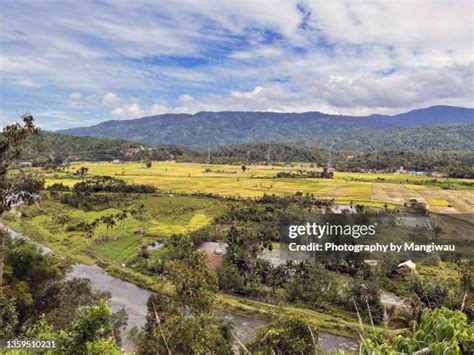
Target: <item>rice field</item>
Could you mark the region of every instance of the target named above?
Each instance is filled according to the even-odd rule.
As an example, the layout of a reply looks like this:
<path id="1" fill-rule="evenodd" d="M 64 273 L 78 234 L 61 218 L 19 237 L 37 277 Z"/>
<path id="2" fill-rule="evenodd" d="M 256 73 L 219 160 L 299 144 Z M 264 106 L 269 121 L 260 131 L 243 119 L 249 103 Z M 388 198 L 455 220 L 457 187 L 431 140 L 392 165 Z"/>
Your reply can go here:
<path id="1" fill-rule="evenodd" d="M 273 178 L 279 172 L 295 172 L 299 169 L 313 170 L 306 165 L 298 164 L 291 166 L 276 166 L 248 165 L 244 173 L 238 165 L 223 165 L 165 162 L 153 162 L 152 168 L 146 168 L 142 163 L 124 163 L 116 164 L 104 162 L 100 163 L 76 163 L 71 166 L 68 173 L 46 174 L 47 185 L 58 182 L 71 186 L 78 182 L 78 177 L 71 174 L 82 166 L 88 167 L 90 175 L 108 175 L 123 179 L 132 183 L 152 185 L 165 192 L 185 194 L 196 193 L 207 193 L 244 198 L 260 196 L 264 194 L 292 194 L 297 192 L 310 193 L 321 198 L 335 199 L 339 203 L 359 203 L 367 205 L 380 206 L 387 204 L 392 207 L 401 206 L 413 199 L 426 204 L 435 212 L 446 213 L 468 213 L 474 211 L 474 189 L 459 185 L 463 182 L 473 183 L 473 180 L 440 178 L 435 179 L 425 176 L 384 174 L 336 172 L 334 179 L 289 178 Z M 194 228 L 193 224 L 206 219 L 202 216 L 182 224 L 183 229 Z M 160 231 L 167 232 L 166 220 L 156 222 L 153 227 Z M 438 183 L 445 183 L 451 185 L 451 190 L 443 190 Z M 439 185 L 426 183 L 436 180 Z"/>
<path id="2" fill-rule="evenodd" d="M 213 219 L 223 213 L 231 202 L 219 199 L 195 195 L 201 193 L 244 198 L 272 194 L 281 195 L 299 192 L 314 194 L 318 198 L 335 199 L 338 204 L 354 203 L 369 206 L 388 206 L 396 209 L 414 199 L 427 204 L 432 211 L 442 213 L 455 213 L 463 217 L 474 211 L 474 189 L 446 190 L 431 184 L 419 184 L 428 177 L 387 174 L 335 173 L 335 179 L 299 178 L 273 178 L 280 171 L 295 172 L 302 166 L 248 166 L 244 173 L 240 166 L 165 162 L 154 162 L 150 169 L 139 163 L 124 163 L 120 164 L 104 163 L 73 164 L 68 171 L 45 175 L 47 185 L 57 182 L 72 186 L 82 179 L 72 173 L 82 166 L 88 167 L 88 175 L 109 175 L 133 183 L 154 185 L 162 192 L 156 195 L 144 195 L 122 201 L 120 206 L 98 210 L 85 211 L 61 204 L 50 199 L 44 200 L 36 206 L 25 210 L 26 215 L 10 222 L 15 229 L 25 231 L 37 241 L 42 242 L 63 254 L 79 256 L 82 262 L 91 263 L 94 258 L 91 251 L 116 262 L 123 263 L 134 257 L 142 244 L 166 238 L 172 235 L 192 232 L 212 223 Z M 129 212 L 126 220 L 109 230 L 101 224 L 94 233 L 100 242 L 85 238 L 83 232 L 69 230 L 54 219 L 55 214 L 67 214 L 70 218 L 69 225 L 76 225 L 82 222 L 89 223 L 102 216 L 117 214 L 124 209 Z M 461 234 L 456 230 L 449 231 L 454 235 Z M 142 207 L 141 215 L 135 212 Z"/>
<path id="3" fill-rule="evenodd" d="M 120 202 L 120 208 L 106 208 L 100 211 L 94 210 L 86 211 L 63 204 L 44 195 L 40 203 L 29 206 L 21 206 L 14 212 L 7 214 L 4 222 L 14 230 L 21 231 L 37 242 L 43 243 L 52 249 L 63 255 L 67 255 L 78 261 L 91 265 L 97 253 L 115 262 L 124 263 L 137 255 L 140 247 L 160 239 L 165 239 L 173 235 L 191 232 L 207 225 L 215 218 L 226 210 L 226 204 L 220 200 L 204 197 L 175 195 L 148 195 L 138 198 L 127 198 Z M 94 231 L 94 236 L 90 238 L 86 236 L 85 231 L 74 227 L 86 223 L 90 223 L 98 218 L 120 213 L 123 208 L 129 214 L 125 220 L 116 222 L 116 225 L 108 229 L 102 224 Z M 55 220 L 55 216 L 66 213 L 70 218 L 62 225 Z M 137 208 L 143 204 L 143 213 L 137 213 Z"/>

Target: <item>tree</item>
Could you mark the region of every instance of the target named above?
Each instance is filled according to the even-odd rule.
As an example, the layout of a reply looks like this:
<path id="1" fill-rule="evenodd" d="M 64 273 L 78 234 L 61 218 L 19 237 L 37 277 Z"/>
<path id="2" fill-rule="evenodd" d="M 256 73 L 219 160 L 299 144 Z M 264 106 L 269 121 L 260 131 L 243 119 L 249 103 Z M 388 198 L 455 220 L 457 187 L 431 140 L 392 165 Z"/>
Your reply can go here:
<path id="1" fill-rule="evenodd" d="M 147 155 L 144 159 L 144 163 L 146 167 L 147 168 L 151 168 L 152 164 L 152 161 L 149 155 Z"/>
<path id="2" fill-rule="evenodd" d="M 5 292 L 3 288 L 0 288 L 0 338 L 6 338 L 11 336 L 18 322 L 18 316 L 17 312 L 15 299 L 13 297 L 9 297 Z"/>
<path id="3" fill-rule="evenodd" d="M 110 236 L 109 235 L 109 229 L 115 226 L 116 224 L 115 217 L 117 216 L 113 215 L 108 215 L 110 216 L 105 216 L 101 217 L 101 221 L 106 227 L 106 233 L 107 233 L 106 237 Z"/>
<path id="4" fill-rule="evenodd" d="M 125 210 L 122 211 L 122 212 L 116 215 L 117 219 L 118 222 L 121 223 L 122 229 L 122 235 L 126 234 L 125 233 L 125 222 L 123 222 L 127 219 L 128 215 L 127 211 Z"/>
<path id="5" fill-rule="evenodd" d="M 73 354 L 98 354 L 119 355 L 120 351 L 114 336 L 114 327 L 112 314 L 110 308 L 104 300 L 97 305 L 80 308 L 77 313 L 77 319 L 70 329 L 64 330 L 57 330 L 42 317 L 32 326 L 27 329 L 25 334 L 28 339 L 46 340 L 54 339 L 57 343 L 57 349 L 58 353 Z"/>
<path id="6" fill-rule="evenodd" d="M 229 323 L 219 319 L 212 313 L 212 306 L 215 299 L 217 288 L 216 276 L 207 267 L 205 261 L 206 257 L 204 253 L 196 250 L 189 236 L 178 236 L 170 242 L 172 256 L 166 266 L 166 276 L 172 282 L 175 291 L 172 296 L 161 294 L 152 295 L 148 302 L 148 313 L 144 336 L 139 345 L 138 354 L 201 354 L 208 353 L 225 354 L 230 352 L 233 341 L 233 333 Z"/>
<path id="7" fill-rule="evenodd" d="M 31 174 L 26 174 L 20 170 L 18 174 L 9 174 L 13 164 L 20 154 L 20 145 L 30 134 L 35 134 L 40 130 L 35 126 L 33 116 L 26 114 L 22 116 L 23 125 L 17 123 L 5 127 L 0 137 L 0 221 L 4 212 L 10 210 L 15 204 L 23 201 L 30 202 L 34 199 L 35 194 L 41 186 L 41 182 L 35 180 Z M 3 282 L 5 245 L 6 234 L 0 227 L 0 288 Z"/>
<path id="8" fill-rule="evenodd" d="M 77 354 L 87 353 L 88 347 L 94 344 L 98 345 L 102 342 L 108 343 L 114 349 L 120 342 L 120 331 L 126 323 L 127 317 L 124 310 L 111 314 L 106 303 L 109 296 L 106 292 L 96 291 L 92 286 L 89 280 L 76 278 L 70 279 L 65 278 L 70 269 L 70 263 L 54 254 L 42 254 L 34 245 L 23 240 L 8 240 L 5 258 L 5 281 L 8 286 L 0 289 L 0 338 L 14 339 L 20 337 L 43 340 L 57 340 L 59 353 Z"/>
<path id="9" fill-rule="evenodd" d="M 311 260 L 295 263 L 287 267 L 288 271 L 292 275 L 285 284 L 286 296 L 289 302 L 303 302 L 313 308 L 318 308 L 322 306 L 324 302 L 331 301 L 336 301 L 338 293 L 341 288 L 340 284 L 331 272 L 327 271 L 323 266 L 317 265 L 315 261 Z"/>
<path id="10" fill-rule="evenodd" d="M 376 286 L 368 284 L 369 283 L 364 284 L 354 283 L 349 288 L 349 293 L 351 294 L 354 305 L 356 311 L 363 315 L 365 319 L 373 324 L 379 324 L 382 322 L 384 315 L 384 308 L 380 300 L 380 296 L 378 288 Z"/>
<path id="11" fill-rule="evenodd" d="M 249 345 L 250 350 L 255 352 L 269 354 L 318 354 L 317 344 L 319 333 L 317 329 L 314 325 L 307 323 L 300 317 L 289 315 L 285 315 L 273 323 L 257 329 L 255 339 Z"/>
<path id="12" fill-rule="evenodd" d="M 86 167 L 80 167 L 76 172 L 77 175 L 83 176 L 87 175 L 89 169 Z"/>

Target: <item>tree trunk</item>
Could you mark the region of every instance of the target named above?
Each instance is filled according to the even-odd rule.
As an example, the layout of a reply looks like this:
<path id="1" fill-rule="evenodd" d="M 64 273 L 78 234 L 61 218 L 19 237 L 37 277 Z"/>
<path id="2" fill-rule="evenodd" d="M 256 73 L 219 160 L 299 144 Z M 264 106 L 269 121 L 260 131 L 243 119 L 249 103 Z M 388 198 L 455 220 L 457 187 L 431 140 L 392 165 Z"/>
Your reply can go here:
<path id="1" fill-rule="evenodd" d="M 0 227 L 0 287 L 1 287 L 3 283 L 4 263 L 5 250 L 6 238 L 6 234 L 4 229 Z"/>

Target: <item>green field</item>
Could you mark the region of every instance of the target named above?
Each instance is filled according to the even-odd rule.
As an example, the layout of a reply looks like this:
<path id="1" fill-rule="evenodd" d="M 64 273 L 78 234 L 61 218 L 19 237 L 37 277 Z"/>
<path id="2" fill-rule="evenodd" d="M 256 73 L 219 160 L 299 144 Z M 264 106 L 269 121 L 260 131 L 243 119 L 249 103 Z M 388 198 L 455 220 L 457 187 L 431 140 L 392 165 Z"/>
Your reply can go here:
<path id="1" fill-rule="evenodd" d="M 33 239 L 46 245 L 64 255 L 68 255 L 83 262 L 90 264 L 94 262 L 90 255 L 90 250 L 95 250 L 112 261 L 120 263 L 126 262 L 138 254 L 139 247 L 158 240 L 164 240 L 174 234 L 180 234 L 194 231 L 212 222 L 213 219 L 225 210 L 226 204 L 214 198 L 176 195 L 147 195 L 136 198 L 127 198 L 120 202 L 120 208 L 109 208 L 98 211 L 94 210 L 86 211 L 68 206 L 50 198 L 45 193 L 40 203 L 26 207 L 22 207 L 5 216 L 5 223 L 14 229 L 23 231 Z M 109 230 L 103 224 L 98 227 L 93 238 L 87 238 L 84 231 L 70 230 L 73 226 L 84 222 L 88 224 L 99 217 L 119 213 L 123 209 L 128 212 L 128 217 Z M 71 218 L 63 227 L 55 220 L 55 215 L 67 214 Z M 137 206 L 144 204 L 144 213 L 140 216 L 133 212 L 137 210 Z M 143 231 L 143 235 L 137 236 L 136 231 Z M 16 218 L 20 213 L 23 218 Z"/>

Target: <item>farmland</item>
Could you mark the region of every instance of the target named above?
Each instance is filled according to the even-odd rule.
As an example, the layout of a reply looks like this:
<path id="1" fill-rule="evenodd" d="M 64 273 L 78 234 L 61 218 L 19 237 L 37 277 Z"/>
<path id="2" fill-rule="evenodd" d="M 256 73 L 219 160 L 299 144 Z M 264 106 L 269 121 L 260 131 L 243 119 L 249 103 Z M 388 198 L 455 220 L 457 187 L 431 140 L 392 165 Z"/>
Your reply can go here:
<path id="1" fill-rule="evenodd" d="M 424 176 L 385 174 L 336 172 L 334 179 L 288 178 L 273 178 L 279 172 L 296 172 L 300 170 L 312 170 L 308 164 L 293 164 L 293 166 L 263 166 L 249 165 L 244 173 L 239 166 L 164 162 L 154 162 L 151 168 L 147 168 L 141 163 L 130 163 L 120 164 L 106 163 L 72 164 L 66 172 L 45 175 L 47 184 L 58 182 L 71 186 L 78 182 L 78 177 L 70 174 L 82 166 L 88 168 L 88 175 L 107 175 L 123 179 L 128 182 L 151 185 L 165 192 L 186 194 L 191 193 L 217 194 L 223 196 L 244 197 L 256 197 L 266 194 L 284 195 L 300 192 L 313 194 L 319 198 L 335 199 L 339 203 L 358 203 L 366 205 L 379 206 L 386 204 L 392 207 L 402 206 L 411 199 L 433 206 L 434 211 L 442 213 L 469 213 L 474 211 L 474 189 L 472 180 L 462 179 L 433 178 Z"/>
<path id="2" fill-rule="evenodd" d="M 414 199 L 429 206 L 432 212 L 450 213 L 451 219 L 474 210 L 474 191 L 471 180 L 435 179 L 424 176 L 335 172 L 334 178 L 275 178 L 278 172 L 316 171 L 307 164 L 294 164 L 290 166 L 248 165 L 244 170 L 241 166 L 163 162 L 153 162 L 150 169 L 139 163 L 76 163 L 61 171 L 51 172 L 33 170 L 45 179 L 46 187 L 58 183 L 71 187 L 80 182 L 95 184 L 93 176 L 106 176 L 125 181 L 130 184 L 142 184 L 156 187 L 158 191 L 145 193 L 115 192 L 41 191 L 40 199 L 30 206 L 21 205 L 5 215 L 2 221 L 8 226 L 49 247 L 59 254 L 84 264 L 98 264 L 113 275 L 155 291 L 171 292 L 170 285 L 160 273 L 172 256 L 169 245 L 180 235 L 191 235 L 195 244 L 227 240 L 230 226 L 237 226 L 245 238 L 253 235 L 270 237 L 277 250 L 278 244 L 273 231 L 282 212 L 303 216 L 311 213 L 319 203 L 360 204 L 367 208 L 401 210 Z M 318 325 L 321 330 L 340 335 L 355 336 L 358 327 L 356 315 L 347 303 L 349 286 L 357 278 L 334 271 L 313 271 L 325 273 L 320 278 L 332 280 L 329 289 L 334 288 L 334 293 L 326 296 L 325 305 L 289 298 L 286 284 L 273 288 L 261 282 L 236 292 L 223 288 L 218 295 L 216 307 L 223 310 L 270 320 L 282 312 L 301 316 Z M 441 263 L 442 273 L 428 263 L 419 265 L 420 278 L 427 283 L 435 275 L 440 283 L 458 286 L 456 264 L 446 261 Z M 410 296 L 411 280 L 394 281 L 384 278 L 384 289 L 406 298 Z M 443 220 L 443 229 L 453 236 L 466 236 L 472 229 L 472 222 L 452 223 Z M 96 221 L 125 212 L 126 216 L 110 226 L 100 223 L 89 236 L 86 227 Z M 227 265 L 222 255 L 217 255 L 211 250 L 207 253 L 214 257 L 214 265 Z M 88 203 L 78 206 L 64 196 L 71 196 Z M 301 200 L 307 193 L 311 195 L 309 210 Z M 280 206 L 282 196 L 288 196 L 290 203 L 285 207 Z M 265 194 L 273 200 L 264 202 L 256 200 Z M 404 218 L 402 224 L 413 224 L 412 220 Z M 76 173 L 80 168 L 84 168 L 85 174 Z M 281 297 L 292 300 L 280 303 Z M 388 235 L 384 237 L 394 239 L 396 235 Z"/>
<path id="3" fill-rule="evenodd" d="M 160 239 L 165 239 L 170 235 L 191 232 L 208 224 L 223 211 L 225 204 L 217 200 L 209 198 L 186 196 L 138 196 L 120 200 L 114 207 L 110 208 L 86 211 L 62 204 L 44 194 L 40 203 L 21 209 L 16 213 L 12 213 L 6 216 L 6 223 L 14 229 L 21 230 L 35 240 L 45 244 L 62 254 L 71 256 L 78 261 L 89 264 L 94 263 L 94 259 L 91 255 L 91 251 L 98 252 L 112 261 L 123 263 L 137 255 L 137 251 L 141 245 L 146 245 Z M 126 219 L 120 222 L 112 230 L 106 230 L 105 225 L 100 225 L 95 233 L 95 238 L 86 238 L 84 233 L 72 227 L 85 223 L 89 223 L 100 217 L 117 213 L 122 210 L 129 211 Z M 69 216 L 66 227 L 57 222 L 57 217 L 65 214 Z M 143 212 L 136 212 L 138 205 L 143 206 Z M 143 233 L 139 236 L 135 232 L 139 230 Z M 22 218 L 16 218 L 20 213 Z M 106 239 L 101 237 L 107 235 Z"/>

